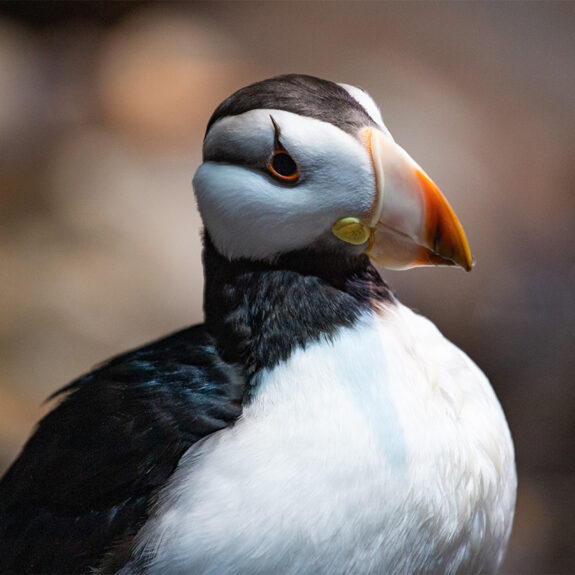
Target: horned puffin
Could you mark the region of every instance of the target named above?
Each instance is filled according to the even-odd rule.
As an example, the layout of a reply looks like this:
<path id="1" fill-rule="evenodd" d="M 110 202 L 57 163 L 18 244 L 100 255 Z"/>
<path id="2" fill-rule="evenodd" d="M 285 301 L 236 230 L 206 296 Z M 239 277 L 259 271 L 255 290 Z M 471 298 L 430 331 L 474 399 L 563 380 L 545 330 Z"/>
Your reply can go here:
<path id="1" fill-rule="evenodd" d="M 360 88 L 297 74 L 275 77 L 242 88 L 219 105 L 208 122 L 201 165 L 192 181 L 204 226 L 204 322 L 114 358 L 55 393 L 59 404 L 44 418 L 0 483 L 0 572 L 5 573 L 70 573 L 268 575 L 494 572 L 501 562 L 510 533 L 517 493 L 513 443 L 502 409 L 484 373 L 429 321 L 401 304 L 375 268 L 403 269 L 421 265 L 473 266 L 467 241 L 457 217 L 434 182 L 392 138 L 373 99 Z"/>

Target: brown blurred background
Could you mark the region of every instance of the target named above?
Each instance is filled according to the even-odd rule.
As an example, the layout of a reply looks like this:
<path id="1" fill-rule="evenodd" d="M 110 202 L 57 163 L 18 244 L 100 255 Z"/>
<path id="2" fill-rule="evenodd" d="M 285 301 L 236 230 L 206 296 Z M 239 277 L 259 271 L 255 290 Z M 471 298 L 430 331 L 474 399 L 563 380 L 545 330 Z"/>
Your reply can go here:
<path id="1" fill-rule="evenodd" d="M 444 190 L 464 224 L 477 264 L 472 274 L 426 269 L 385 275 L 404 302 L 430 317 L 487 372 L 505 409 L 516 444 L 520 482 L 516 522 L 504 572 L 539 573 L 575 572 L 575 257 L 575 3 L 273 3 L 16 2 L 0 4 L 0 469 L 9 465 L 45 408 L 41 402 L 53 391 L 107 357 L 202 319 L 199 223 L 190 182 L 199 161 L 204 125 L 218 102 L 241 85 L 278 73 L 301 72 L 363 86 L 374 96 L 392 133 Z"/>

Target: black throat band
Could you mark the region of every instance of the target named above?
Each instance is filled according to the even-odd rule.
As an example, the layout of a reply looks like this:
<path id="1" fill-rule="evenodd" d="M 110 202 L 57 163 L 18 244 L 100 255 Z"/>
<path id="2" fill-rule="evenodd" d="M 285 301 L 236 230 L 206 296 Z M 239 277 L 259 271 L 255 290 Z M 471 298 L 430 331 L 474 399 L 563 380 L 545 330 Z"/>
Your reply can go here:
<path id="1" fill-rule="evenodd" d="M 250 383 L 259 369 L 270 368 L 287 359 L 296 347 L 305 347 L 310 343 L 332 338 L 339 328 L 351 326 L 378 304 L 395 300 L 393 294 L 365 255 L 344 258 L 305 250 L 284 255 L 271 264 L 243 259 L 230 261 L 217 252 L 209 236 L 205 232 L 204 247 L 205 288 L 204 300 L 205 324 L 218 343 L 218 350 L 224 360 L 244 368 L 244 374 Z"/>

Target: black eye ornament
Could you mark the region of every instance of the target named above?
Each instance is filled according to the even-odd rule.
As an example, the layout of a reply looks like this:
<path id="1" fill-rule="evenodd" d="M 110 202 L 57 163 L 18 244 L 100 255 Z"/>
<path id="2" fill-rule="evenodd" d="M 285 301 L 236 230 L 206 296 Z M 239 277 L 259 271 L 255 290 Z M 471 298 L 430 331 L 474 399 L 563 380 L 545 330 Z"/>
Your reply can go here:
<path id="1" fill-rule="evenodd" d="M 274 142 L 274 152 L 267 166 L 268 172 L 277 179 L 282 182 L 295 183 L 299 178 L 299 170 L 296 163 L 279 140 L 280 136 L 280 131 L 279 127 L 272 117 L 270 116 L 275 131 Z"/>

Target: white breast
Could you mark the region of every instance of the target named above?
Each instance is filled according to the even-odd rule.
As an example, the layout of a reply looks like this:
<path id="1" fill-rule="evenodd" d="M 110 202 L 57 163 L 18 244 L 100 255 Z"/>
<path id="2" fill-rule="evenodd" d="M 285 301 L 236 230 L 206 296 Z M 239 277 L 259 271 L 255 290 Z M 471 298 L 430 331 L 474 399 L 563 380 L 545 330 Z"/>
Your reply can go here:
<path id="1" fill-rule="evenodd" d="M 400 305 L 392 305 L 351 328 L 341 329 L 330 342 L 324 341 L 296 351 L 289 360 L 260 375 L 257 395 L 234 427 L 212 435 L 189 450 L 159 500 L 155 512 L 138 536 L 137 552 L 154 556 L 148 572 L 210 574 L 331 574 L 481 571 L 494 570 L 500 559 L 510 532 L 515 500 L 516 481 L 512 443 L 504 416 L 488 381 L 466 355 L 442 337 L 433 324 Z"/>

